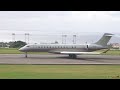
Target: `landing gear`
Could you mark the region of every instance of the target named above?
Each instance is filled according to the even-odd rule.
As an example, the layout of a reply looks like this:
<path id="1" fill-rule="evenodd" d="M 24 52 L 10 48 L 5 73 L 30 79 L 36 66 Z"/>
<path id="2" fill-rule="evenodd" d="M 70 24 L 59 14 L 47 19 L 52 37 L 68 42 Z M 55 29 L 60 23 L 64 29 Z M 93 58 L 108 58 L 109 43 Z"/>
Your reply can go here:
<path id="1" fill-rule="evenodd" d="M 77 57 L 77 55 L 73 54 L 69 54 L 69 57 L 73 59 L 76 59 Z"/>
<path id="2" fill-rule="evenodd" d="M 27 58 L 27 52 L 25 52 L 25 58 Z"/>

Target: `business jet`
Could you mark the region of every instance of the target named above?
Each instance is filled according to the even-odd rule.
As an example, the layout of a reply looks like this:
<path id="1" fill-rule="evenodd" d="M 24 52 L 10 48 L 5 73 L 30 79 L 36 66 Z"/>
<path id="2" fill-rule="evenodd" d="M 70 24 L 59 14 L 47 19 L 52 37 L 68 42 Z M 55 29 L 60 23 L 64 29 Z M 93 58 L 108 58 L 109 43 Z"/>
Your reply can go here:
<path id="1" fill-rule="evenodd" d="M 108 47 L 107 44 L 113 35 L 114 34 L 106 33 L 96 42 L 91 44 L 30 44 L 26 45 L 19 49 L 19 51 L 24 52 L 25 52 L 25 56 L 27 59 L 27 52 L 47 52 L 57 54 L 64 54 L 69 55 L 70 58 L 75 58 L 73 59 L 77 58 L 77 55 L 87 55 L 85 54 L 90 55 L 102 54 L 100 53 L 102 52 L 94 52 L 94 51 L 103 49 L 107 49 L 108 51 Z"/>

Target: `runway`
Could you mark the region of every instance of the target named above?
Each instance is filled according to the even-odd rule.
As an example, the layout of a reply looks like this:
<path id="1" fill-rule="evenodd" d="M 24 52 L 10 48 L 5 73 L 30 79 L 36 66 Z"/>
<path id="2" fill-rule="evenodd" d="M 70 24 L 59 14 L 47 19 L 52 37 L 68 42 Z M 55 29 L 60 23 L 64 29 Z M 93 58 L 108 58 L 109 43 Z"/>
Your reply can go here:
<path id="1" fill-rule="evenodd" d="M 51 54 L 47 55 L 33 54 L 29 54 L 27 59 L 26 57 L 25 59 L 24 54 L 0 54 L 0 64 L 120 64 L 120 56 L 103 55 L 78 55 L 78 58 L 76 59 L 71 59 L 67 56 L 69 55 L 63 55 Z"/>

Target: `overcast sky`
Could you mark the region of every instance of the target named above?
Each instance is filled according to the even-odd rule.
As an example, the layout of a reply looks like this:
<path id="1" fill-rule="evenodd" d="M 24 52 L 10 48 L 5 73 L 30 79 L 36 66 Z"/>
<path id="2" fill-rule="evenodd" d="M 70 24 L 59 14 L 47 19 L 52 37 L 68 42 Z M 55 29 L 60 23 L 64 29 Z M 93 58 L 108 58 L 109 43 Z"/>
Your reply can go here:
<path id="1" fill-rule="evenodd" d="M 33 41 L 38 42 L 42 40 L 43 41 L 44 41 L 43 38 L 39 37 L 41 35 L 46 35 L 51 34 L 49 35 L 56 34 L 78 34 L 76 35 L 83 33 L 87 34 L 98 33 L 96 34 L 102 33 L 102 34 L 106 32 L 113 33 L 120 33 L 120 11 L 0 11 L 0 32 L 1 36 L 0 37 L 0 41 L 4 41 L 11 40 L 11 33 L 16 33 L 16 35 L 19 34 L 16 38 L 17 40 L 17 37 L 21 40 L 21 39 L 24 40 L 24 34 L 23 36 L 22 34 L 27 33 L 28 33 L 32 36 L 33 34 L 34 38 L 34 39 L 30 39 Z M 35 39 L 35 35 L 36 35 L 36 39 Z M 49 42 L 49 39 L 45 39 L 48 40 Z M 53 37 L 54 39 L 56 38 L 54 37 Z M 20 36 L 20 34 L 22 35 Z M 59 38 L 60 40 L 60 37 Z M 37 39 L 39 40 L 36 40 Z"/>

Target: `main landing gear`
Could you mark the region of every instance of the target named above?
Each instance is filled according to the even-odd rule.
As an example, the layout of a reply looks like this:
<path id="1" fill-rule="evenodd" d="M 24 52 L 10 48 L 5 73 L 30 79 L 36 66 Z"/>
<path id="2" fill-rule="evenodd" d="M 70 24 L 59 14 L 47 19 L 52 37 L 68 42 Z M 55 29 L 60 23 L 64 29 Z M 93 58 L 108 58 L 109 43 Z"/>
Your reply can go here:
<path id="1" fill-rule="evenodd" d="M 69 57 L 73 59 L 76 59 L 77 57 L 77 55 L 73 54 L 69 54 Z"/>

